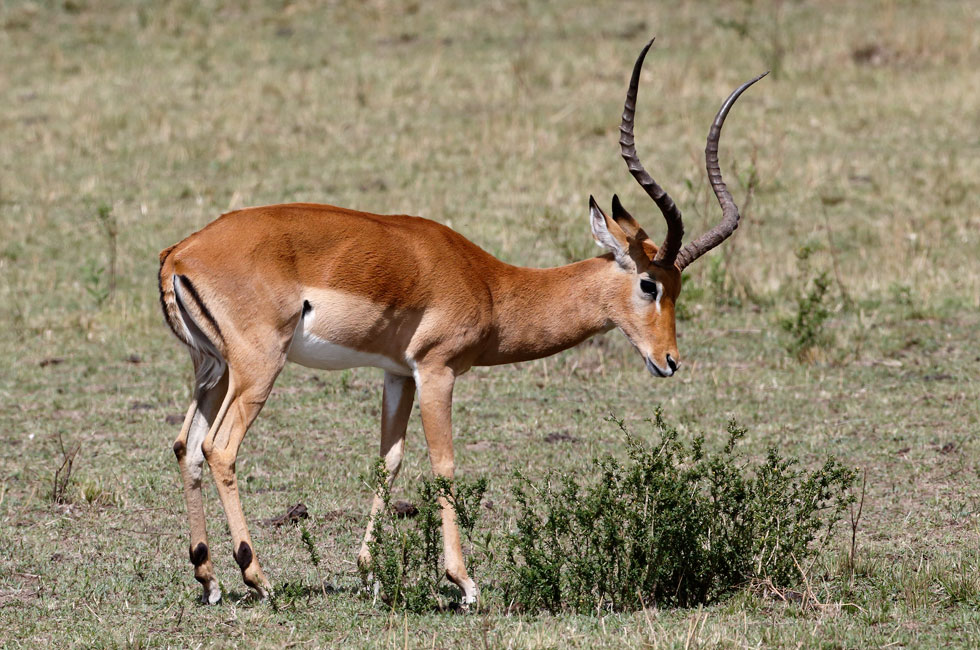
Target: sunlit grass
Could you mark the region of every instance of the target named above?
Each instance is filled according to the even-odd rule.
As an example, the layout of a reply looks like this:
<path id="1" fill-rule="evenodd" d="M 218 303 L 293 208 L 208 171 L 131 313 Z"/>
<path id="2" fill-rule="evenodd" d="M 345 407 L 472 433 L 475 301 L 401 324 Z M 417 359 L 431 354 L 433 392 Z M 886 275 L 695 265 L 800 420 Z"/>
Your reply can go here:
<path id="1" fill-rule="evenodd" d="M 517 646 L 794 647 L 816 641 L 841 647 L 966 645 L 976 637 L 980 396 L 980 158 L 975 126 L 980 107 L 980 15 L 972 2 L 549 3 L 276 3 L 6 2 L 0 9 L 0 484 L 0 636 L 9 646 L 124 645 L 404 645 L 468 645 Z M 551 469 L 578 470 L 596 452 L 622 453 L 623 441 L 602 419 L 611 413 L 640 428 L 659 403 L 685 436 L 719 429 L 733 415 L 751 431 L 746 447 L 759 455 L 771 444 L 812 464 L 831 454 L 868 470 L 868 498 L 860 525 L 855 576 L 844 580 L 850 530 L 827 549 L 808 577 L 822 607 L 803 608 L 755 590 L 703 611 L 670 610 L 604 617 L 518 617 L 494 610 L 475 616 L 428 615 L 396 620 L 360 593 L 354 560 L 369 504 L 368 474 L 377 450 L 380 372 L 319 373 L 288 367 L 242 450 L 238 470 L 256 549 L 274 584 L 313 584 L 316 574 L 297 530 L 260 524 L 303 500 L 330 590 L 306 592 L 288 610 L 235 601 L 244 595 L 215 493 L 208 491 L 209 534 L 227 601 L 217 608 L 196 607 L 177 469 L 170 448 L 188 395 L 190 360 L 161 322 L 155 282 L 158 252 L 230 208 L 300 199 L 438 219 L 509 262 L 546 267 L 595 253 L 586 222 L 589 193 L 606 205 L 614 191 L 652 233 L 663 233 L 659 215 L 618 158 L 617 128 L 630 66 L 644 41 L 657 35 L 641 85 L 636 129 L 640 158 L 683 208 L 690 237 L 719 216 L 702 172 L 704 136 L 718 103 L 735 85 L 773 65 L 773 38 L 785 44 L 778 70 L 739 100 L 722 137 L 722 167 L 737 199 L 743 200 L 751 173 L 760 179 L 734 239 L 689 270 L 678 330 L 684 369 L 674 380 L 654 383 L 621 335 L 611 334 L 555 358 L 505 368 L 475 369 L 459 383 L 454 414 L 458 471 L 490 480 L 488 523 L 503 529 L 513 524 L 508 496 L 512 469 L 540 477 Z M 801 293 L 823 271 L 828 276 L 826 342 L 800 364 L 779 322 L 795 315 Z M 51 503 L 52 479 L 62 459 L 57 436 L 81 445 L 68 505 Z M 411 424 L 402 487 L 429 471 L 417 416 Z M 106 205 L 118 223 L 117 288 L 104 298 L 112 249 L 98 216 Z M 497 577 L 476 575 L 489 588 Z"/>

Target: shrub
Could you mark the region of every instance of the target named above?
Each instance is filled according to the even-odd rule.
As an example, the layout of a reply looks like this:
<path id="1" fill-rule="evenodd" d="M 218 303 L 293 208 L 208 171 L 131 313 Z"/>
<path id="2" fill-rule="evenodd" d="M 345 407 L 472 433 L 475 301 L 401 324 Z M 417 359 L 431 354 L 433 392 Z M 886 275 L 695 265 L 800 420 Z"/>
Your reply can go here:
<path id="1" fill-rule="evenodd" d="M 392 503 L 387 471 L 382 460 L 378 462 L 374 474 L 374 485 L 384 504 L 374 518 L 373 539 L 369 544 L 372 559 L 371 571 L 385 603 L 392 608 L 421 613 L 444 608 L 447 599 L 454 595 L 454 590 L 441 583 L 444 573 L 439 560 L 442 551 L 441 514 L 438 499 L 443 496 L 455 511 L 462 539 L 471 542 L 480 512 L 480 504 L 487 487 L 485 478 L 476 481 L 452 480 L 441 477 L 421 480 L 416 502 L 417 512 L 412 518 L 398 518 Z M 477 564 L 471 556 L 468 568 L 472 571 Z"/>
<path id="2" fill-rule="evenodd" d="M 831 313 L 827 303 L 827 293 L 830 285 L 827 272 L 822 272 L 814 278 L 808 291 L 798 297 L 796 313 L 792 317 L 782 320 L 781 325 L 792 337 L 786 348 L 799 362 L 815 361 L 819 356 L 819 349 L 832 345 L 832 338 L 823 326 Z"/>
<path id="3" fill-rule="evenodd" d="M 665 423 L 658 409 L 654 423 L 661 441 L 652 447 L 637 440 L 617 421 L 626 438 L 628 461 L 621 462 L 609 456 L 593 460 L 597 478 L 584 484 L 572 475 L 550 474 L 544 481 L 534 481 L 519 473 L 513 493 L 518 509 L 516 530 L 507 536 L 507 559 L 503 589 L 508 602 L 531 611 L 541 610 L 586 612 L 631 610 L 648 606 L 692 606 L 713 601 L 754 578 L 767 579 L 778 585 L 796 584 L 800 577 L 800 568 L 816 551 L 812 543 L 822 530 L 828 534 L 853 498 L 849 493 L 856 474 L 832 459 L 811 473 L 798 468 L 796 461 L 784 459 L 772 448 L 763 464 L 752 469 L 734 450 L 746 431 L 731 420 L 726 444 L 720 454 L 705 455 L 703 436 L 686 447 L 678 442 L 676 429 Z"/>
<path id="4" fill-rule="evenodd" d="M 791 337 L 785 346 L 787 351 L 800 363 L 811 363 L 826 359 L 826 350 L 834 346 L 834 338 L 825 326 L 832 313 L 830 302 L 830 282 L 827 270 L 814 274 L 810 260 L 815 252 L 815 248 L 805 245 L 796 250 L 797 264 L 796 277 L 790 281 L 791 294 L 795 303 L 795 313 L 779 319 L 779 324 Z M 841 291 L 846 301 L 846 293 L 841 285 Z"/>

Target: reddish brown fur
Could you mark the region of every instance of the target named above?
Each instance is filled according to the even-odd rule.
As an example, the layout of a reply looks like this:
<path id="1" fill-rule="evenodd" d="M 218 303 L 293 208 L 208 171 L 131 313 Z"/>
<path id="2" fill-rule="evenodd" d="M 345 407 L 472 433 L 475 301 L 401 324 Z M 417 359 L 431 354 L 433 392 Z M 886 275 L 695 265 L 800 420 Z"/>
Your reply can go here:
<path id="1" fill-rule="evenodd" d="M 246 330 L 274 331 L 281 340 L 289 340 L 301 311 L 305 288 L 332 289 L 363 298 L 399 316 L 417 318 L 426 311 L 438 311 L 443 325 L 422 332 L 404 331 L 398 335 L 401 350 L 426 355 L 435 350 L 459 372 L 473 365 L 492 365 L 536 358 L 556 353 L 614 325 L 622 326 L 628 319 L 615 317 L 633 286 L 628 276 L 614 267 L 609 254 L 560 268 L 536 269 L 517 267 L 501 262 L 459 234 L 440 224 L 420 217 L 376 215 L 316 204 L 290 204 L 247 209 L 229 213 L 162 253 L 161 284 L 164 293 L 171 291 L 173 274 L 188 276 L 222 327 L 247 337 Z M 666 286 L 661 315 L 624 327 L 632 341 L 648 340 L 659 362 L 668 353 L 677 358 L 673 334 L 673 303 L 680 289 L 679 274 L 670 268 L 652 265 L 656 248 L 649 239 L 641 241 L 644 257 L 637 255 L 638 272 L 648 271 Z M 371 333 L 357 348 L 380 353 L 388 342 Z M 223 355 L 235 354 L 218 346 Z"/>

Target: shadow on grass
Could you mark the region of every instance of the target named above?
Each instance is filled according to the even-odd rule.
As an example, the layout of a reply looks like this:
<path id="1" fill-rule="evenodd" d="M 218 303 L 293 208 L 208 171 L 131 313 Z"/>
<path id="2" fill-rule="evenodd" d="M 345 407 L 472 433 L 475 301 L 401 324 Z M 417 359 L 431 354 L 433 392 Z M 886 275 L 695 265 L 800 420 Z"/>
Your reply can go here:
<path id="1" fill-rule="evenodd" d="M 337 594 L 358 594 L 365 593 L 365 587 L 353 584 L 340 585 L 330 581 L 325 581 L 321 584 L 312 584 L 304 582 L 288 582 L 275 586 L 272 598 L 264 600 L 251 590 L 230 590 L 223 594 L 222 603 L 234 603 L 242 607 L 249 608 L 266 603 L 274 610 L 294 607 L 300 602 L 305 604 L 314 599 L 320 599 Z M 199 606 L 207 606 L 199 602 Z"/>

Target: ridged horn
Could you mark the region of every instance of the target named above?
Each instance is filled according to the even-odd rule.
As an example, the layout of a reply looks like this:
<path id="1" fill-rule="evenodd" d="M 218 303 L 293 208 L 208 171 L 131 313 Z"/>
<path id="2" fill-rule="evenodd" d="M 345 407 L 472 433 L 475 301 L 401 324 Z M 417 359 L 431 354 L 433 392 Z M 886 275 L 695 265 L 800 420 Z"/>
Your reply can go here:
<path id="1" fill-rule="evenodd" d="M 731 108 L 742 93 L 769 73 L 766 72 L 743 84 L 733 91 L 721 106 L 710 128 L 705 149 L 706 168 L 710 183 L 722 209 L 722 218 L 719 224 L 684 247 L 676 257 L 675 264 L 681 270 L 731 236 L 739 224 L 740 214 L 732 196 L 722 178 L 718 158 L 718 146 L 722 127 Z"/>
<path id="2" fill-rule="evenodd" d="M 657 261 L 672 263 L 680 250 L 684 230 L 681 212 L 668 194 L 645 170 L 637 155 L 633 130 L 638 85 L 644 59 L 655 39 L 651 39 L 641 52 L 635 63 L 626 99 L 622 118 L 620 142 L 622 155 L 632 175 L 659 207 L 667 223 L 667 234 L 655 257 Z"/>

